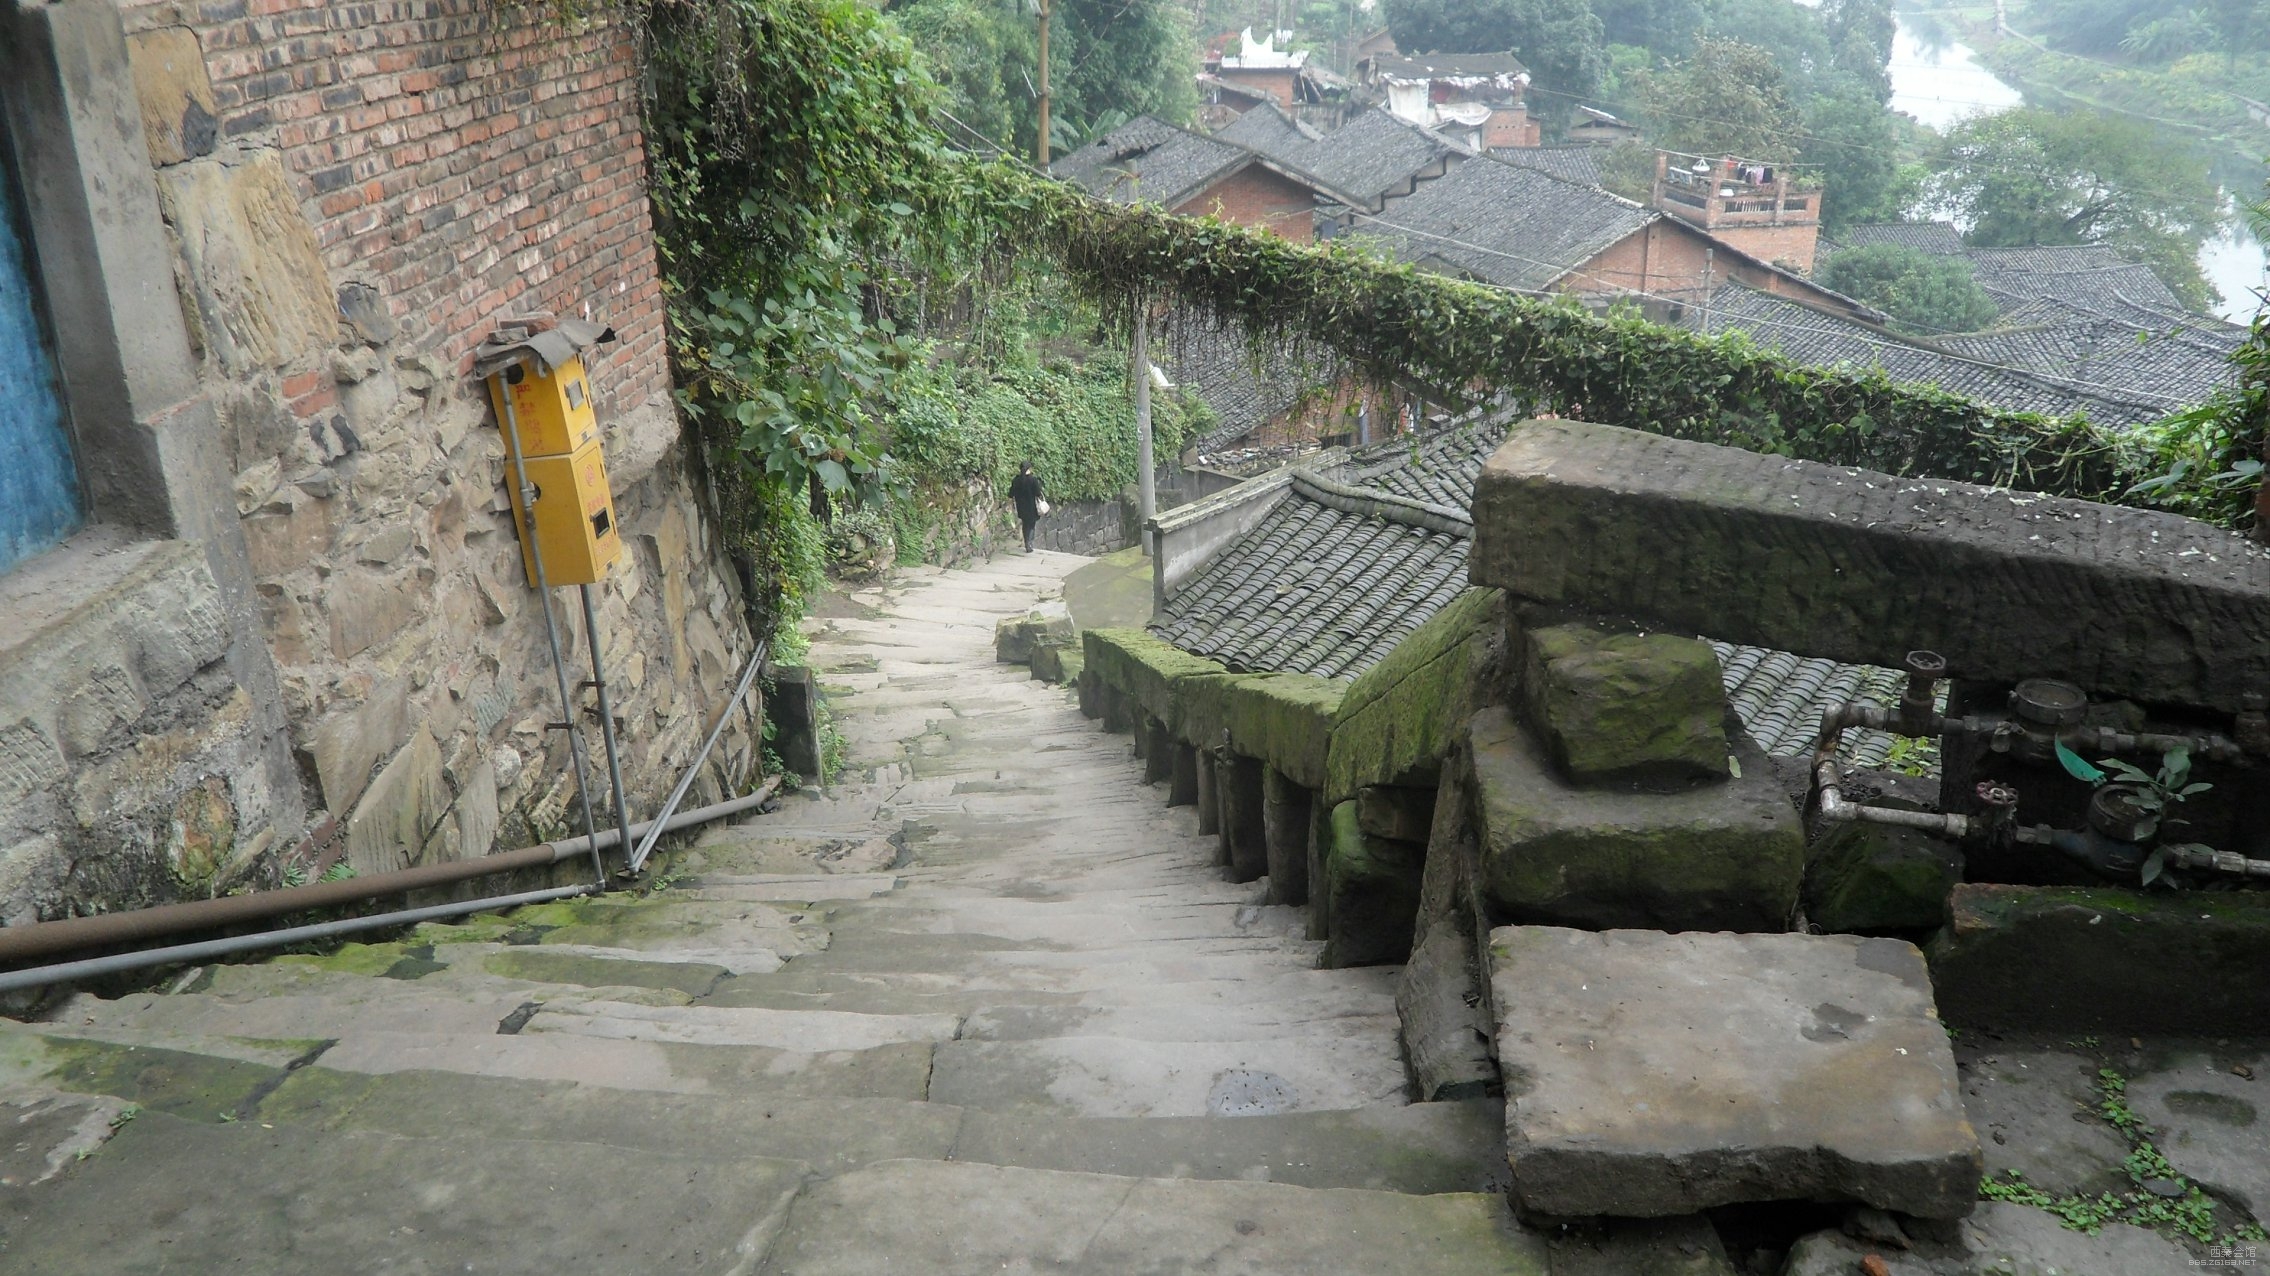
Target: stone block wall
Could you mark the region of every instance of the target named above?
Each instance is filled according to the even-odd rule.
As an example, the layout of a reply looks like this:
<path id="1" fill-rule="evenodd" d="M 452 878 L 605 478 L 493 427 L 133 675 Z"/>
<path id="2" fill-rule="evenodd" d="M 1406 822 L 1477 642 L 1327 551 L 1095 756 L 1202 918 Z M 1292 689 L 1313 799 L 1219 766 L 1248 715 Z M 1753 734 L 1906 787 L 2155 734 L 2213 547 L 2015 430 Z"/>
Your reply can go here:
<path id="1" fill-rule="evenodd" d="M 314 869 L 343 858 L 366 874 L 581 830 L 554 686 L 540 600 L 526 585 L 504 492 L 504 450 L 468 356 L 500 319 L 538 311 L 605 321 L 620 337 L 589 358 L 626 556 L 594 591 L 635 817 L 675 780 L 752 648 L 737 582 L 679 439 L 669 382 L 630 33 L 604 19 L 568 27 L 537 11 L 461 0 L 377 4 L 306 0 L 127 4 L 118 116 L 141 135 L 178 299 L 145 320 L 184 329 L 209 427 L 193 444 L 195 464 L 220 472 L 244 546 L 236 568 L 216 567 L 212 587 L 257 609 L 254 677 L 207 670 L 172 688 L 123 658 L 124 678 L 76 689 L 88 703 L 194 694 L 202 707 L 176 714 L 169 802 L 120 829 L 75 794 L 108 754 L 59 751 L 56 705 L 28 714 L 43 742 L 0 791 L 0 918 L 15 921 L 207 893 L 215 877 L 190 870 L 108 875 L 99 860 L 156 845 L 178 866 L 202 853 L 177 846 L 201 817 L 238 860 L 239 881 L 273 883 L 283 858 Z M 239 717 L 283 723 L 290 761 L 254 780 L 221 765 Z M 741 783 L 757 765 L 753 704 L 736 717 L 691 802 Z M 571 685 L 590 677 L 581 613 L 570 590 L 548 600 L 564 634 Z M 111 644 L 174 644 L 194 626 L 194 610 L 147 617 L 152 633 Z M 23 842 L 26 805 L 45 803 L 44 843 Z M 184 818 L 178 809 L 219 778 L 219 797 Z M 594 696 L 577 708 L 598 759 Z"/>

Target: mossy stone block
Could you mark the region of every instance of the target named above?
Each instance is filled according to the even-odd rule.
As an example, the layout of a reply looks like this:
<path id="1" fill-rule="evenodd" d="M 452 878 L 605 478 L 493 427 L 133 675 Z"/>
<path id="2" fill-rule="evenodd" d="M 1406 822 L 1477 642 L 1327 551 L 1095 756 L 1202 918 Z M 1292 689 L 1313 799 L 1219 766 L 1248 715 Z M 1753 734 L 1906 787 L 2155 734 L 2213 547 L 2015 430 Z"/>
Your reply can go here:
<path id="1" fill-rule="evenodd" d="M 1310 788 L 1321 788 L 1325 782 L 1327 761 L 1334 724 L 1348 685 L 1335 680 L 1300 674 L 1250 675 L 1222 687 L 1224 721 L 1234 747 L 1243 754 L 1269 762 L 1295 783 Z"/>
<path id="2" fill-rule="evenodd" d="M 1326 799 L 1343 801 L 1368 784 L 1432 784 L 1442 761 L 1476 710 L 1494 699 L 1508 612 L 1503 592 L 1493 589 L 1468 589 L 1397 644 L 1381 662 L 1359 676 L 1346 691 L 1329 750 Z"/>
<path id="3" fill-rule="evenodd" d="M 1348 801 L 1333 807 L 1324 868 L 1329 920 L 1323 964 L 1332 968 L 1405 962 L 1410 954 L 1414 940 L 1426 855 L 1426 845 L 1379 838 L 1362 830 L 1356 802 Z"/>
<path id="4" fill-rule="evenodd" d="M 1475 716 L 1471 731 L 1480 818 L 1480 871 L 1487 904 L 1497 919 L 1580 927 L 1752 931 L 1783 931 L 1798 899 L 1806 846 L 1798 816 L 1760 752 L 1744 742 L 1742 779 L 1674 792 L 1575 787 L 1560 776 L 1509 711 L 1494 707 Z"/>
<path id="5" fill-rule="evenodd" d="M 2103 888 L 1965 883 L 1951 891 L 1947 925 L 1926 949 L 1941 1010 L 1948 1022 L 1963 1026 L 2129 1034 L 2168 1033 L 2213 1036 L 2258 1031 L 2270 1012 L 2270 892 L 2139 891 Z"/>
<path id="6" fill-rule="evenodd" d="M 1086 665 L 1105 686 L 1116 689 L 1149 716 L 1179 731 L 1179 715 L 1175 706 L 1174 685 L 1178 679 L 1228 672 L 1219 662 L 1192 655 L 1139 629 L 1104 628 L 1085 631 L 1082 637 Z"/>
<path id="7" fill-rule="evenodd" d="M 1588 623 L 1565 623 L 1524 631 L 1522 697 L 1525 715 L 1559 769 L 1576 784 L 1632 782 L 1668 788 L 1727 777 L 1729 749 L 1722 669 L 1712 647 L 1702 640 L 1665 634 L 1616 633 Z"/>
<path id="8" fill-rule="evenodd" d="M 1810 853 L 1803 894 L 1808 919 L 1825 931 L 1860 933 L 1932 930 L 1944 921 L 1949 893 L 1962 876 L 1963 858 L 1959 847 L 1918 830 L 1852 821 L 1825 829 Z"/>

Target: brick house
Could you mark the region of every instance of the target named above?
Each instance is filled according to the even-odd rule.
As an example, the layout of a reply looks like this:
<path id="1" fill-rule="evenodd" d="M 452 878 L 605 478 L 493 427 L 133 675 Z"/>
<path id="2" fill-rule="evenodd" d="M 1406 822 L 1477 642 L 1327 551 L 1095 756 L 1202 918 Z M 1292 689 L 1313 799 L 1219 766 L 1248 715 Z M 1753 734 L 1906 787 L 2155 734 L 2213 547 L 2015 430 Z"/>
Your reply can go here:
<path id="1" fill-rule="evenodd" d="M 1145 116 L 1135 120 L 1058 159 L 1051 167 L 1053 175 L 1075 182 L 1098 197 L 1121 204 L 1148 203 L 1187 216 L 1216 216 L 1236 224 L 1256 227 L 1294 242 L 1309 243 L 1314 237 L 1318 204 L 1359 202 L 1312 175 L 1252 149 L 1184 130 Z"/>
<path id="2" fill-rule="evenodd" d="M 648 205 L 632 35 L 604 18 L 562 29 L 541 14 L 463 0 L 220 0 L 207 4 L 0 0 L 0 180 L 23 197 L 11 235 L 37 304 L 36 337 L 15 336 L 19 364 L 43 367 L 62 409 L 43 451 L 77 499 L 35 546 L 0 566 L 0 803 L 0 924 L 273 884 L 282 861 L 312 870 L 342 858 L 364 873 L 484 853 L 568 824 L 574 794 L 539 603 L 525 584 L 503 486 L 502 446 L 468 356 L 501 317 L 535 311 L 602 320 L 619 334 L 590 364 L 626 550 L 597 599 L 635 807 L 669 786 L 752 648 L 737 590 L 677 438 Z M 744 714 L 700 789 L 715 794 L 748 775 L 758 746 Z M 574 625 L 570 659 L 588 659 Z"/>
<path id="3" fill-rule="evenodd" d="M 1358 64 L 1358 82 L 1393 114 L 1418 125 L 1442 131 L 1478 150 L 1499 150 L 1538 146 L 1541 140 L 1541 127 L 1528 111 L 1526 94 L 1531 78 L 1525 66 L 1510 53 L 1403 55 L 1385 50 L 1367 55 Z"/>

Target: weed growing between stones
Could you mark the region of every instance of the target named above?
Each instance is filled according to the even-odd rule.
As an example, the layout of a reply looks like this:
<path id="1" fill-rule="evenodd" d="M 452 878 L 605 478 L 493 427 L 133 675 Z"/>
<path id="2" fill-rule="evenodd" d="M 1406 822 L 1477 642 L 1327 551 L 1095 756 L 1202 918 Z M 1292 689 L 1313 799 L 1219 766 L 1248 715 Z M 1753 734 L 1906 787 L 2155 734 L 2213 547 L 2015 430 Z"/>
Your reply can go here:
<path id="1" fill-rule="evenodd" d="M 2259 1223 L 2242 1220 L 2221 1228 L 2217 1202 L 2176 1170 L 2153 1141 L 2153 1132 L 2126 1102 L 2126 1077 L 2110 1067 L 2098 1070 L 2096 1115 L 2130 1142 L 2132 1151 L 2121 1162 L 2134 1190 L 2088 1197 L 2075 1194 L 2055 1197 L 2026 1181 L 2022 1172 L 2011 1168 L 2001 1179 L 1989 1178 L 1981 1182 L 1981 1198 L 2045 1209 L 2058 1217 L 2065 1228 L 2096 1235 L 2109 1223 L 2123 1223 L 2226 1248 L 2242 1242 L 2260 1242 L 2270 1238 Z"/>

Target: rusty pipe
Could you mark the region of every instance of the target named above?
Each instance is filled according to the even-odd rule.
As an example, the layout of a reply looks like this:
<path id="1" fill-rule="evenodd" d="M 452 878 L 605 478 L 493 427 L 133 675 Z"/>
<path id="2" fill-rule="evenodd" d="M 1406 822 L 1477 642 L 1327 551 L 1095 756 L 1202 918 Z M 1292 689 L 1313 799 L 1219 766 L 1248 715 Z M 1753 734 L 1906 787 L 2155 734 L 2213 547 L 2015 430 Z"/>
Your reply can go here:
<path id="1" fill-rule="evenodd" d="M 1916 829 L 1960 840 L 1970 836 L 1973 820 L 1961 814 L 1943 814 L 1867 806 L 1845 800 L 1840 790 L 1841 778 L 1839 769 L 1833 758 L 1819 762 L 1815 772 L 1820 817 L 1839 822 L 1865 822 Z"/>
<path id="2" fill-rule="evenodd" d="M 438 888 L 490 875 L 550 866 L 581 855 L 601 853 L 619 844 L 621 831 L 610 829 L 598 833 L 595 846 L 588 836 L 566 838 L 502 853 L 355 878 L 147 908 L 0 928 L 0 966 L 67 952 L 134 943 L 170 935 L 237 926 L 304 911 L 332 908 L 380 897 Z M 775 776 L 745 797 L 683 813 L 668 821 L 663 832 L 694 826 L 752 809 L 770 797 L 779 783 Z M 647 832 L 654 822 L 631 825 L 633 838 Z"/>

